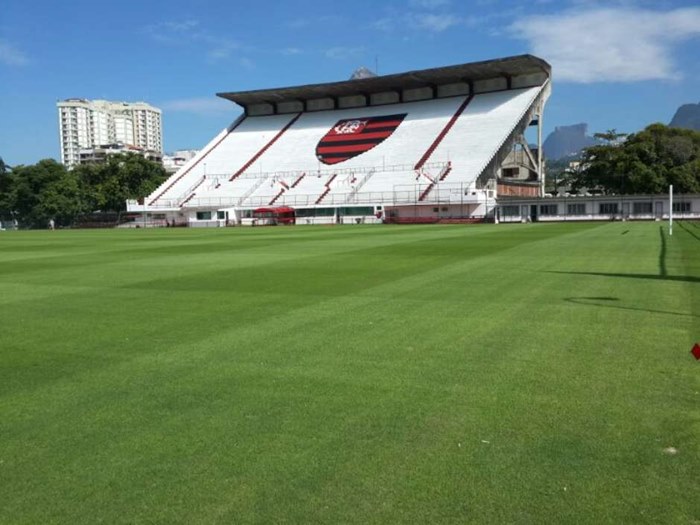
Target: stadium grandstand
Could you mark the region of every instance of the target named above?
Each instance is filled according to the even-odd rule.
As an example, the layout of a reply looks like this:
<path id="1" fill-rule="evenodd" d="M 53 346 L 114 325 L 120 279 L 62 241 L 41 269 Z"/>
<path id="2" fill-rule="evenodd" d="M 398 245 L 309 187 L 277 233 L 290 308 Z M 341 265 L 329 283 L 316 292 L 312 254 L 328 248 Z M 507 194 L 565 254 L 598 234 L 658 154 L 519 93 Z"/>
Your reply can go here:
<path id="1" fill-rule="evenodd" d="M 274 209 L 294 210 L 297 224 L 388 221 L 399 222 L 470 221 L 493 217 L 498 196 L 541 197 L 543 190 L 542 113 L 550 92 L 551 67 L 545 61 L 530 54 L 494 60 L 339 82 L 252 91 L 218 93 L 220 97 L 242 106 L 243 113 L 155 191 L 141 201 L 128 201 L 128 210 L 171 222 L 198 226 L 274 222 Z M 537 146 L 532 148 L 524 138 L 529 126 L 536 126 Z"/>

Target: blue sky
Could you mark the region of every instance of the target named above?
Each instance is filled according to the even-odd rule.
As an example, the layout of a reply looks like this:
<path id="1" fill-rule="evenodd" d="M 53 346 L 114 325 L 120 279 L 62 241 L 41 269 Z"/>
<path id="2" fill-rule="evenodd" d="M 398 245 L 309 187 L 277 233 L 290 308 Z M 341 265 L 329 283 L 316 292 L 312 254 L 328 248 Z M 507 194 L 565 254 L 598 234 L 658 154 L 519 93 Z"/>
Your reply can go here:
<path id="1" fill-rule="evenodd" d="M 310 0 L 264 1 L 137 2 L 132 0 L 98 4 L 81 0 L 65 2 L 4 0 L 0 18 L 0 155 L 9 165 L 32 163 L 47 157 L 59 157 L 56 100 L 74 97 L 148 102 L 163 109 L 165 150 L 201 148 L 241 111 L 233 104 L 216 98 L 214 93 L 343 80 L 362 64 L 374 69 L 376 57 L 380 75 L 533 52 L 553 65 L 553 93 L 545 113 L 545 132 L 557 126 L 587 121 L 590 133 L 613 128 L 631 133 L 655 121 L 668 122 L 680 104 L 700 101 L 700 9 L 695 1 L 565 1 L 537 0 L 525 3 L 502 0 L 416 0 L 335 2 Z"/>

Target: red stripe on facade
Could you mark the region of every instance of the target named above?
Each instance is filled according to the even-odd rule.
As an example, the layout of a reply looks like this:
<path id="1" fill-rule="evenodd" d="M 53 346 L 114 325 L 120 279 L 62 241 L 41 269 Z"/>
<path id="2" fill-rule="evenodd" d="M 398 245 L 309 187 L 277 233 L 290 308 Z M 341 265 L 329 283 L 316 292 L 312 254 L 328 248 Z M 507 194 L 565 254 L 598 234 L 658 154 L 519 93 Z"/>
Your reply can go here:
<path id="1" fill-rule="evenodd" d="M 231 130 L 218 141 L 205 153 L 191 166 L 178 177 L 171 183 L 151 201 L 149 205 L 152 205 L 189 172 L 224 140 L 245 120 L 244 116 Z"/>
<path id="2" fill-rule="evenodd" d="M 237 171 L 233 175 L 229 180 L 232 181 L 240 175 L 247 169 L 265 153 L 287 130 L 298 120 L 302 113 L 299 113 L 293 118 L 262 148 L 245 164 Z"/>
<path id="3" fill-rule="evenodd" d="M 328 135 L 322 139 L 321 143 L 332 142 L 337 142 L 368 139 L 379 138 L 384 139 L 391 135 L 393 131 L 380 131 L 382 132 L 363 133 L 351 135 Z"/>
<path id="4" fill-rule="evenodd" d="M 353 158 L 349 156 L 345 156 L 347 157 L 335 157 L 327 158 L 323 159 L 324 163 L 330 165 L 341 162 L 345 161 L 351 158 Z"/>
<path id="5" fill-rule="evenodd" d="M 363 152 L 373 148 L 377 144 L 370 144 L 345 145 L 341 146 L 319 146 L 317 149 L 317 153 L 322 155 L 329 153 L 338 153 Z"/>
<path id="6" fill-rule="evenodd" d="M 473 98 L 474 94 L 470 94 L 460 106 L 455 113 L 420 159 L 415 166 L 414 169 L 420 169 L 426 162 L 456 122 Z"/>
<path id="7" fill-rule="evenodd" d="M 396 127 L 403 122 L 403 119 L 399 119 L 401 120 L 383 121 L 371 122 L 367 123 L 363 129 L 369 129 L 379 127 Z"/>

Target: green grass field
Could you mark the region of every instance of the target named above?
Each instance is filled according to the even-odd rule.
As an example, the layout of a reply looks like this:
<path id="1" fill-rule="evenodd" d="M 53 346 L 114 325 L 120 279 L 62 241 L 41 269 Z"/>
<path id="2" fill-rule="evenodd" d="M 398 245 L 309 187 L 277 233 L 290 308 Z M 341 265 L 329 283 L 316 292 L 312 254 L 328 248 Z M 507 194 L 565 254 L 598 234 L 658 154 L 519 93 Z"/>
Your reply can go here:
<path id="1" fill-rule="evenodd" d="M 460 226 L 256 228 L 252 229 L 17 232 L 0 232 L 0 523 L 540 523 L 700 523 L 700 364 L 688 353 L 700 336 L 700 223 L 677 223 L 672 238 L 662 223 L 549 224 Z"/>

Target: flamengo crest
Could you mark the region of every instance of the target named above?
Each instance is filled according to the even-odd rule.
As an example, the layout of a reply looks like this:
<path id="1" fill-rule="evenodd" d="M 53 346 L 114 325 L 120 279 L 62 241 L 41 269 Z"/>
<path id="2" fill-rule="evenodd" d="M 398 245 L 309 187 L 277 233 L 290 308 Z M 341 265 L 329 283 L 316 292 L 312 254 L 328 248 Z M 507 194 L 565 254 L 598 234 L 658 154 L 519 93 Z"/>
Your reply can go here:
<path id="1" fill-rule="evenodd" d="M 323 163 L 329 165 L 340 163 L 368 151 L 382 142 L 391 135 L 406 117 L 405 113 L 401 114 L 372 117 L 366 117 L 340 120 L 329 130 L 319 142 L 316 148 L 317 158 Z"/>

